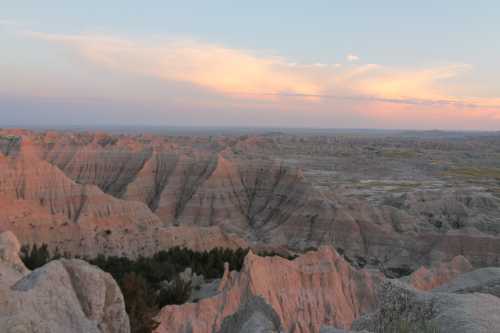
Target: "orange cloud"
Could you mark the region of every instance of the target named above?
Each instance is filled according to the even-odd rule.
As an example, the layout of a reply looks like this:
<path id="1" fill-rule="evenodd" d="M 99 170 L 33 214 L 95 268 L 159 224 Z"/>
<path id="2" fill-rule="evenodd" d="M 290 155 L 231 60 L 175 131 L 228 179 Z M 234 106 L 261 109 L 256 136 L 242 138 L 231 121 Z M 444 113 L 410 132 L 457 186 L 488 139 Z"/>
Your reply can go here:
<path id="1" fill-rule="evenodd" d="M 191 41 L 163 41 L 153 45 L 120 38 L 92 35 L 58 35 L 38 33 L 31 34 L 49 41 L 59 42 L 75 47 L 86 58 L 94 63 L 111 68 L 132 73 L 154 76 L 164 79 L 191 83 L 223 93 L 285 93 L 318 94 L 322 92 L 321 85 L 299 70 L 294 69 L 283 59 L 279 57 L 259 57 L 245 51 L 227 48 L 216 45 Z"/>
<path id="2" fill-rule="evenodd" d="M 453 64 L 451 65 L 435 68 L 419 70 L 396 70 L 392 69 L 376 68 L 370 76 L 362 79 L 355 83 L 355 89 L 362 93 L 383 98 L 403 99 L 407 98 L 428 99 L 444 99 L 449 98 L 438 85 L 441 81 L 452 78 L 464 71 L 470 68 L 470 66 L 461 64 Z"/>
<path id="3" fill-rule="evenodd" d="M 373 101 L 406 105 L 426 105 L 436 107 L 446 106 L 466 108 L 478 108 L 488 110 L 496 115 L 500 107 L 498 99 L 471 98 L 466 96 L 454 96 L 447 85 L 450 80 L 456 80 L 461 73 L 472 68 L 464 64 L 451 64 L 443 66 L 418 69 L 389 67 L 376 64 L 360 64 L 349 61 L 344 65 L 319 63 L 299 64 L 283 57 L 257 55 L 253 52 L 190 40 L 137 40 L 106 35 L 78 34 L 74 35 L 52 34 L 29 32 L 31 36 L 73 47 L 83 57 L 92 63 L 115 70 L 134 74 L 155 77 L 166 80 L 190 83 L 223 94 L 242 96 L 253 99 L 273 99 L 273 96 L 297 96 L 307 101 L 317 101 L 322 98 L 334 98 Z M 356 60 L 360 58 L 352 55 L 349 60 Z"/>

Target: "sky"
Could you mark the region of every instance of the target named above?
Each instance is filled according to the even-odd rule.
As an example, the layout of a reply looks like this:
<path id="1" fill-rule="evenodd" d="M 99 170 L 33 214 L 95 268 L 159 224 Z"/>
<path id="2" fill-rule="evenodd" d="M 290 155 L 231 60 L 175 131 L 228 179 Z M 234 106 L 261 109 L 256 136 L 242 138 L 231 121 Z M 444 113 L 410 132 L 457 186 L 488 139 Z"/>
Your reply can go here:
<path id="1" fill-rule="evenodd" d="M 478 130 L 500 130 L 500 1 L 333 1 L 216 1 L 130 1 L 126 0 L 48 1 L 0 0 L 0 126 L 75 126 L 116 125 L 356 128 Z"/>

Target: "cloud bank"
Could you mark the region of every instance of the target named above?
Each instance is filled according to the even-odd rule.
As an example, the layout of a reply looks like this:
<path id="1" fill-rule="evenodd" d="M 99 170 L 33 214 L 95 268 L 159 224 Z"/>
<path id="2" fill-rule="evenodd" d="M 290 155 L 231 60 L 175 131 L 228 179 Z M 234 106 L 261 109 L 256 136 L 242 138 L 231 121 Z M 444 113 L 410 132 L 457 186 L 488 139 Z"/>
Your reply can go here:
<path id="1" fill-rule="evenodd" d="M 81 57 L 94 64 L 118 71 L 159 78 L 164 80 L 185 82 L 223 94 L 237 94 L 259 96 L 280 95 L 324 96 L 349 98 L 361 96 L 373 99 L 384 99 L 388 101 L 406 103 L 418 103 L 441 104 L 445 101 L 452 103 L 473 104 L 484 101 L 462 98 L 451 95 L 444 89 L 446 81 L 457 78 L 460 74 L 471 69 L 470 65 L 453 63 L 438 67 L 414 69 L 410 68 L 393 68 L 376 64 L 352 64 L 360 58 L 351 54 L 347 56 L 348 63 L 342 66 L 338 63 L 330 64 L 319 63 L 299 64 L 283 57 L 272 55 L 259 55 L 249 51 L 230 48 L 219 45 L 190 40 L 137 40 L 107 35 L 84 34 L 78 35 L 50 34 L 31 32 L 30 35 L 50 42 L 59 43 L 77 50 Z"/>
<path id="2" fill-rule="evenodd" d="M 57 42 L 75 48 L 86 59 L 95 64 L 121 71 L 160 78 L 165 80 L 186 82 L 222 93 L 257 93 L 261 92 L 272 93 L 290 92 L 308 94 L 320 94 L 322 87 L 304 72 L 296 69 L 284 59 L 276 56 L 266 57 L 259 57 L 245 51 L 227 48 L 217 45 L 187 40 L 168 40 L 152 42 L 144 42 L 110 36 L 88 35 L 59 35 L 35 33 L 31 35 L 53 42 Z"/>

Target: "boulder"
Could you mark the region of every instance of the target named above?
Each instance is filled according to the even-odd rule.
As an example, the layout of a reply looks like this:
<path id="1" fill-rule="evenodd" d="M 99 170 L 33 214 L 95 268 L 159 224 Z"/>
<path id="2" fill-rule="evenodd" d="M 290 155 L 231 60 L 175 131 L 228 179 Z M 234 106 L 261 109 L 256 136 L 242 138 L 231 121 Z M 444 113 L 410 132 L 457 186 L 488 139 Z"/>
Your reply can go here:
<path id="1" fill-rule="evenodd" d="M 0 332 L 11 333 L 65 333 L 69 332 L 82 333 L 129 333 L 130 329 L 128 316 L 126 312 L 123 296 L 117 284 L 109 274 L 81 260 L 70 260 L 64 259 L 53 261 L 31 272 L 26 269 L 16 253 L 19 249 L 19 244 L 13 233 L 5 232 L 0 235 L 0 282 Z M 5 273 L 9 277 L 4 279 Z"/>
<path id="2" fill-rule="evenodd" d="M 21 246 L 18 240 L 13 233 L 9 231 L 0 233 L 0 288 L 10 286 L 23 276 L 29 272 L 20 258 L 19 253 Z"/>

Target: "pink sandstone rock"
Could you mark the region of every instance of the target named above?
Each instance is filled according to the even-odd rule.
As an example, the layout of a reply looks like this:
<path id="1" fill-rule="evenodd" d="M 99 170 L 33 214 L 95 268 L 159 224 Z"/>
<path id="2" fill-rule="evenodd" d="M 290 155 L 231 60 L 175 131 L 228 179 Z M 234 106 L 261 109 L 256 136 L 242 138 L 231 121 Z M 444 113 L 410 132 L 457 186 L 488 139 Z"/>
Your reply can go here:
<path id="1" fill-rule="evenodd" d="M 318 333 L 322 325 L 331 325 L 348 328 L 353 320 L 363 314 L 374 310 L 377 303 L 376 286 L 382 278 L 380 274 L 354 269 L 330 247 L 323 247 L 315 252 L 309 252 L 292 261 L 277 257 L 260 257 L 250 252 L 245 259 L 241 273 L 226 271 L 219 287 L 220 292 L 215 296 L 201 300 L 197 303 L 190 303 L 178 306 L 167 306 L 163 308 L 157 318 L 161 322 L 155 333 L 200 333 L 217 332 L 221 329 L 231 332 L 226 327 L 240 327 L 251 325 L 252 321 L 273 323 L 275 329 L 282 329 L 286 332 L 306 333 Z M 240 315 L 244 322 L 237 323 L 238 314 L 249 309 L 249 315 Z"/>

